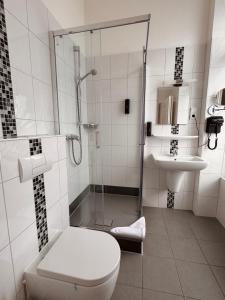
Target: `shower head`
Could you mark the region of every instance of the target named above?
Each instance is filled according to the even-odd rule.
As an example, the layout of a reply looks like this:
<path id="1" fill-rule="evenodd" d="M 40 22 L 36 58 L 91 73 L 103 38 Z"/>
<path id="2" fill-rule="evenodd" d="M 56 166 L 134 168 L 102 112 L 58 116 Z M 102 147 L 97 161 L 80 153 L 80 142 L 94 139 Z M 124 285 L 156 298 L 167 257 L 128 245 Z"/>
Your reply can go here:
<path id="1" fill-rule="evenodd" d="M 89 72 L 84 75 L 85 76 L 80 77 L 79 82 L 81 83 L 84 79 L 90 75 L 94 76 L 97 75 L 97 70 L 95 69 L 91 69 Z"/>
<path id="2" fill-rule="evenodd" d="M 90 71 L 92 76 L 98 75 L 97 74 L 97 70 L 95 69 L 93 69 Z"/>

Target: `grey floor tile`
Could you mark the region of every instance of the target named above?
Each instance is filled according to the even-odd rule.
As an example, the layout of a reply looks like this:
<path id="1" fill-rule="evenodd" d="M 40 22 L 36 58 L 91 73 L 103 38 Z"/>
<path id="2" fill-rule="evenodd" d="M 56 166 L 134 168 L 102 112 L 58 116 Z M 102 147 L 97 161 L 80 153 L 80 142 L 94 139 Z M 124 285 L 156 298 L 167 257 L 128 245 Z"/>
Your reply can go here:
<path id="1" fill-rule="evenodd" d="M 147 233 L 156 234 L 167 236 L 167 233 L 165 224 L 163 220 L 164 219 L 156 219 L 156 218 L 154 219 L 146 220 L 146 229 Z"/>
<path id="2" fill-rule="evenodd" d="M 111 300 L 142 300 L 142 290 L 141 288 L 137 288 L 123 285 L 116 285 L 116 287 L 115 289 L 112 297 Z"/>
<path id="3" fill-rule="evenodd" d="M 173 254 L 176 259 L 186 260 L 191 262 L 206 263 L 207 263 L 199 246 L 197 241 L 195 239 L 173 238 L 175 239 L 171 239 L 171 247 L 172 245 Z"/>
<path id="4" fill-rule="evenodd" d="M 121 257 L 121 261 L 120 270 L 118 278 L 118 282 L 119 284 L 123 284 L 135 287 L 142 287 L 142 255 L 138 254 L 133 254 L 124 252 Z"/>
<path id="5" fill-rule="evenodd" d="M 143 292 L 143 300 L 181 300 L 185 299 L 181 296 L 174 295 L 166 293 L 152 291 L 150 290 L 144 289 Z"/>
<path id="6" fill-rule="evenodd" d="M 191 221 L 194 216 L 193 213 L 194 212 L 182 210 L 170 209 L 164 209 L 162 214 L 166 222 L 173 221 L 181 222 L 182 223 L 187 223 Z"/>
<path id="7" fill-rule="evenodd" d="M 170 222 L 166 222 L 167 229 L 168 233 L 169 236 L 173 238 L 193 238 L 193 239 L 195 238 L 192 230 L 188 223 L 182 223 L 178 221 L 168 221 Z"/>
<path id="8" fill-rule="evenodd" d="M 225 230 L 222 226 L 215 218 L 211 218 L 195 217 L 191 222 L 191 227 L 197 239 L 209 241 L 221 242 L 225 242 Z"/>
<path id="9" fill-rule="evenodd" d="M 143 256 L 143 287 L 149 289 L 157 291 L 165 292 L 178 295 L 182 295 L 181 289 L 176 268 L 175 263 L 173 259 L 148 256 Z"/>
<path id="10" fill-rule="evenodd" d="M 162 219 L 163 218 L 162 209 L 160 208 L 148 207 L 144 207 L 143 210 L 143 215 L 144 215 L 146 219 L 160 219 L 160 218 Z"/>
<path id="11" fill-rule="evenodd" d="M 203 241 L 201 240 L 199 241 L 203 252 L 207 259 L 210 265 L 221 266 L 225 267 L 225 243 L 212 242 L 208 241 Z"/>
<path id="12" fill-rule="evenodd" d="M 155 256 L 171 258 L 172 257 L 172 253 L 169 240 L 167 236 L 158 235 L 152 234 L 147 234 L 144 243 L 144 255 L 148 255 Z"/>
<path id="13" fill-rule="evenodd" d="M 219 282 L 219 286 L 220 286 L 225 296 L 225 268 L 221 267 L 212 267 L 214 273 L 216 277 L 218 282 Z"/>
<path id="14" fill-rule="evenodd" d="M 177 265 L 178 269 L 179 277 L 181 281 L 182 289 L 185 296 L 187 297 L 206 300 L 224 300 L 222 293 L 217 283 L 213 274 L 208 265 L 193 263 L 181 261 L 177 261 Z"/>

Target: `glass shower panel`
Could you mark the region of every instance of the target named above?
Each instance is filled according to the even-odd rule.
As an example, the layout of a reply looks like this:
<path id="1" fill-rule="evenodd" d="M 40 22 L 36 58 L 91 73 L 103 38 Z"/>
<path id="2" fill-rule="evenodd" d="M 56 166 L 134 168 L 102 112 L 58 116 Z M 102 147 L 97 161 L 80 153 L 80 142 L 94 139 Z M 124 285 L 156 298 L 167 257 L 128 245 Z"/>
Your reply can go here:
<path id="1" fill-rule="evenodd" d="M 141 175 L 141 125 L 141 114 L 143 103 L 143 47 L 146 41 L 146 24 L 136 24 L 124 26 L 90 31 L 57 37 L 55 38 L 57 72 L 60 133 L 77 138 L 67 143 L 68 153 L 68 167 L 69 197 L 73 210 L 71 217 L 71 225 L 108 230 L 117 226 L 127 226 L 136 221 L 140 215 Z M 79 160 L 81 149 L 82 144 L 82 159 L 80 164 L 74 163 L 74 159 Z M 129 112 L 125 114 L 125 100 L 129 101 Z"/>

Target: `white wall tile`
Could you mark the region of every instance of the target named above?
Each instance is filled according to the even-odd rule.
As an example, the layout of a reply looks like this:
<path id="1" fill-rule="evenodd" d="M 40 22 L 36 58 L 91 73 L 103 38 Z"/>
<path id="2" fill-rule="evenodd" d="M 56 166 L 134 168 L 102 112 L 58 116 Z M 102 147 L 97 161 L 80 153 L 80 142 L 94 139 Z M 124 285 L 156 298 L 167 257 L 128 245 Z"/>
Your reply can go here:
<path id="1" fill-rule="evenodd" d="M 20 182 L 19 178 L 15 178 L 3 183 L 4 192 L 5 196 L 6 209 L 7 213 L 9 230 L 10 239 L 11 241 L 17 237 L 18 235 L 35 221 L 35 213 L 33 193 L 33 188 L 31 180 L 21 183 Z"/>
<path id="2" fill-rule="evenodd" d="M 142 89 L 142 78 L 136 77 L 138 78 L 129 77 L 128 80 L 128 93 L 127 95 L 129 99 L 136 101 L 141 101 L 141 98 L 143 94 Z"/>
<path id="3" fill-rule="evenodd" d="M 128 167 L 138 167 L 140 164 L 140 156 L 141 150 L 139 146 L 133 146 L 135 147 L 129 146 L 127 149 L 127 163 Z"/>
<path id="4" fill-rule="evenodd" d="M 216 197 L 218 196 L 219 188 L 219 178 L 218 174 L 204 173 L 202 173 L 200 177 L 199 186 L 199 195 L 202 197 Z"/>
<path id="5" fill-rule="evenodd" d="M 28 30 L 13 16 L 6 11 L 6 17 L 7 31 L 9 48 L 10 64 L 14 67 L 28 74 L 30 74 L 31 70 L 30 55 L 29 38 Z"/>
<path id="6" fill-rule="evenodd" d="M 123 146 L 127 145 L 127 142 L 128 130 L 126 125 L 113 125 L 112 128 L 112 145 L 119 145 Z"/>
<path id="7" fill-rule="evenodd" d="M 111 97 L 113 101 L 119 101 L 123 100 L 127 98 L 127 79 L 121 78 L 113 78 L 115 79 L 111 79 Z"/>
<path id="8" fill-rule="evenodd" d="M 36 120 L 49 121 L 54 121 L 53 105 L 52 92 L 52 87 L 49 85 L 43 83 L 38 80 L 33 80 L 34 91 L 35 109 L 36 116 Z"/>
<path id="9" fill-rule="evenodd" d="M 14 299 L 16 298 L 15 285 L 13 270 L 13 267 L 11 257 L 10 248 L 9 246 L 0 252 L 0 287 L 1 285 L 0 294 L 0 299 L 9 300 Z"/>
<path id="10" fill-rule="evenodd" d="M 67 194 L 61 199 L 60 200 L 61 212 L 61 216 L 62 230 L 66 229 L 69 225 L 69 209 L 68 202 L 69 204 L 68 194 Z"/>
<path id="11" fill-rule="evenodd" d="M 46 202 L 47 209 L 48 208 L 50 208 L 59 200 L 60 196 L 60 189 L 59 182 L 60 184 L 59 177 L 59 168 L 58 163 L 54 163 L 52 169 L 44 174 L 45 184 Z"/>
<path id="12" fill-rule="evenodd" d="M 61 160 L 59 163 L 59 167 L 60 175 L 59 173 L 60 179 L 60 195 L 63 196 L 66 194 L 67 194 L 68 189 L 67 182 L 67 169 L 66 160 Z"/>
<path id="13" fill-rule="evenodd" d="M 36 121 L 37 135 L 45 135 L 47 134 L 51 135 L 55 134 L 55 124 L 54 122 L 40 121 Z"/>
<path id="14" fill-rule="evenodd" d="M 130 187 L 134 187 L 138 188 L 140 185 L 140 167 L 127 167 L 126 170 L 126 182 L 125 186 Z"/>
<path id="15" fill-rule="evenodd" d="M 47 210 L 47 218 L 48 228 L 49 240 L 51 240 L 57 232 L 61 231 L 62 229 L 62 224 L 61 211 L 61 207 L 59 202 L 55 203 L 50 209 Z"/>
<path id="16" fill-rule="evenodd" d="M 114 125 L 122 124 L 126 124 L 128 119 L 127 115 L 124 112 L 125 108 L 124 107 L 124 101 L 116 101 L 111 104 L 111 112 L 112 124 Z"/>
<path id="17" fill-rule="evenodd" d="M 11 72 L 13 88 L 13 92 L 15 109 L 16 118 L 25 119 L 30 119 L 35 120 L 34 101 L 33 88 L 31 75 L 29 76 L 13 68 L 11 68 Z"/>
<path id="18" fill-rule="evenodd" d="M 110 79 L 110 56 L 96 56 L 94 61 L 94 65 L 98 73 L 97 74 L 95 77 L 97 79 Z"/>
<path id="19" fill-rule="evenodd" d="M 38 245 L 37 234 L 36 223 L 34 223 L 13 241 L 11 245 L 12 253 L 13 264 L 14 268 L 16 285 L 17 292 L 19 292 L 22 287 L 22 282 L 25 268 L 29 266 L 37 256 L 39 252 L 38 251 Z"/>
<path id="20" fill-rule="evenodd" d="M 130 124 L 136 124 L 136 128 L 137 127 L 140 125 L 141 115 L 141 102 L 131 101 L 130 104 L 130 112 L 127 116 L 127 123 Z"/>
<path id="21" fill-rule="evenodd" d="M 44 155 L 45 153 L 46 158 L 53 162 L 57 162 L 59 160 L 58 149 L 58 138 L 56 137 L 45 137 L 41 139 L 42 145 L 42 151 Z"/>
<path id="22" fill-rule="evenodd" d="M 143 66 L 142 68 L 143 63 L 143 59 L 142 52 L 131 52 L 133 53 L 129 53 L 128 64 L 128 76 L 131 77 L 140 77 L 142 76 Z"/>
<path id="23" fill-rule="evenodd" d="M 138 125 L 136 124 L 137 125 L 130 124 L 129 126 L 128 124 L 127 131 L 127 138 L 128 136 L 127 142 L 128 146 L 138 146 L 140 143 L 140 129 Z M 124 137 L 125 139 L 125 136 Z"/>
<path id="24" fill-rule="evenodd" d="M 217 209 L 217 203 L 218 199 L 219 198 L 210 196 L 211 197 L 199 197 L 198 200 L 197 207 L 198 205 L 197 211 L 197 215 L 209 217 L 216 217 Z"/>
<path id="25" fill-rule="evenodd" d="M 126 184 L 126 168 L 120 167 L 111 167 L 112 185 L 119 186 L 125 186 Z"/>
<path id="26" fill-rule="evenodd" d="M 14 178 L 19 176 L 18 163 L 18 158 L 21 157 L 30 157 L 29 144 L 28 140 L 16 140 L 14 141 L 1 141 L 0 143 L 1 163 L 1 168 L 3 180 L 4 181 Z"/>
<path id="27" fill-rule="evenodd" d="M 194 64 L 195 58 L 194 60 L 195 56 L 195 48 L 192 46 L 185 46 L 184 49 L 184 56 L 183 67 L 183 71 L 184 75 L 186 73 L 192 73 L 193 71 Z"/>
<path id="28" fill-rule="evenodd" d="M 34 77 L 45 83 L 50 85 L 51 83 L 50 59 L 50 57 L 49 48 L 38 39 L 35 35 L 30 32 L 29 36 L 30 38 L 31 57 L 32 69 L 32 73 Z"/>
<path id="29" fill-rule="evenodd" d="M 64 136 L 60 137 L 57 138 L 58 142 L 58 152 L 59 160 L 61 160 L 67 157 L 66 146 L 66 140 Z"/>
<path id="30" fill-rule="evenodd" d="M 143 192 L 143 206 L 156 207 L 160 206 L 159 205 L 159 195 L 158 190 L 152 189 L 145 189 L 144 187 Z"/>
<path id="31" fill-rule="evenodd" d="M 122 78 L 127 76 L 128 68 L 128 54 L 125 53 L 125 54 L 112 55 L 111 58 L 111 78 Z"/>
<path id="32" fill-rule="evenodd" d="M 159 170 L 157 169 L 144 168 L 144 174 L 143 187 L 149 189 L 158 189 L 159 187 Z"/>
<path id="33" fill-rule="evenodd" d="M 28 25 L 27 22 L 27 9 L 26 0 L 5 0 L 4 2 L 5 8 L 21 22 L 26 26 Z"/>
<path id="34" fill-rule="evenodd" d="M 126 166 L 127 164 L 127 146 L 112 146 L 111 148 L 112 154 L 112 158 L 111 162 L 112 166 Z"/>
<path id="35" fill-rule="evenodd" d="M 148 58 L 147 63 L 149 67 L 148 70 L 148 76 L 157 75 L 164 75 L 165 71 L 166 61 L 166 53 L 165 49 L 158 49 L 154 50 L 150 50 L 148 53 Z"/>
<path id="36" fill-rule="evenodd" d="M 7 246 L 9 242 L 9 236 L 8 232 L 7 219 L 5 207 L 4 197 L 3 192 L 3 188 L 1 183 L 0 185 L 0 250 Z"/>
<path id="37" fill-rule="evenodd" d="M 172 74 L 172 75 L 174 74 L 175 60 L 175 50 L 176 52 L 175 48 L 168 48 L 170 49 L 166 49 L 166 59 L 165 74 L 168 75 Z"/>
<path id="38" fill-rule="evenodd" d="M 36 123 L 35 120 L 31 120 L 19 119 L 17 117 L 16 121 L 17 133 L 18 136 L 27 136 L 36 135 L 37 133 Z"/>
<path id="39" fill-rule="evenodd" d="M 48 12 L 42 1 L 30 0 L 28 2 L 27 0 L 28 20 L 29 28 L 32 32 L 36 34 L 38 38 L 48 45 L 49 38 L 48 37 L 48 30 L 49 32 L 48 23 Z"/>

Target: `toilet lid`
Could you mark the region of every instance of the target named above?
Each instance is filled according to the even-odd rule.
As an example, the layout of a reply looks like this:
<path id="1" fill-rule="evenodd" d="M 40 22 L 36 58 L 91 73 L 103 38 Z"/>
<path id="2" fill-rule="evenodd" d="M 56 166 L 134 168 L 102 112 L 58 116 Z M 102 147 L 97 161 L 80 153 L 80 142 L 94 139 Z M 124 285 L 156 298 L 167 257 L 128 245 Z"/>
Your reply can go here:
<path id="1" fill-rule="evenodd" d="M 116 240 L 110 235 L 106 233 L 98 231 L 72 227 L 68 227 L 62 234 L 38 266 L 37 269 L 38 274 L 50 278 L 71 283 L 73 283 L 84 286 L 94 286 L 107 281 L 117 268 L 120 262 L 120 249 Z"/>

